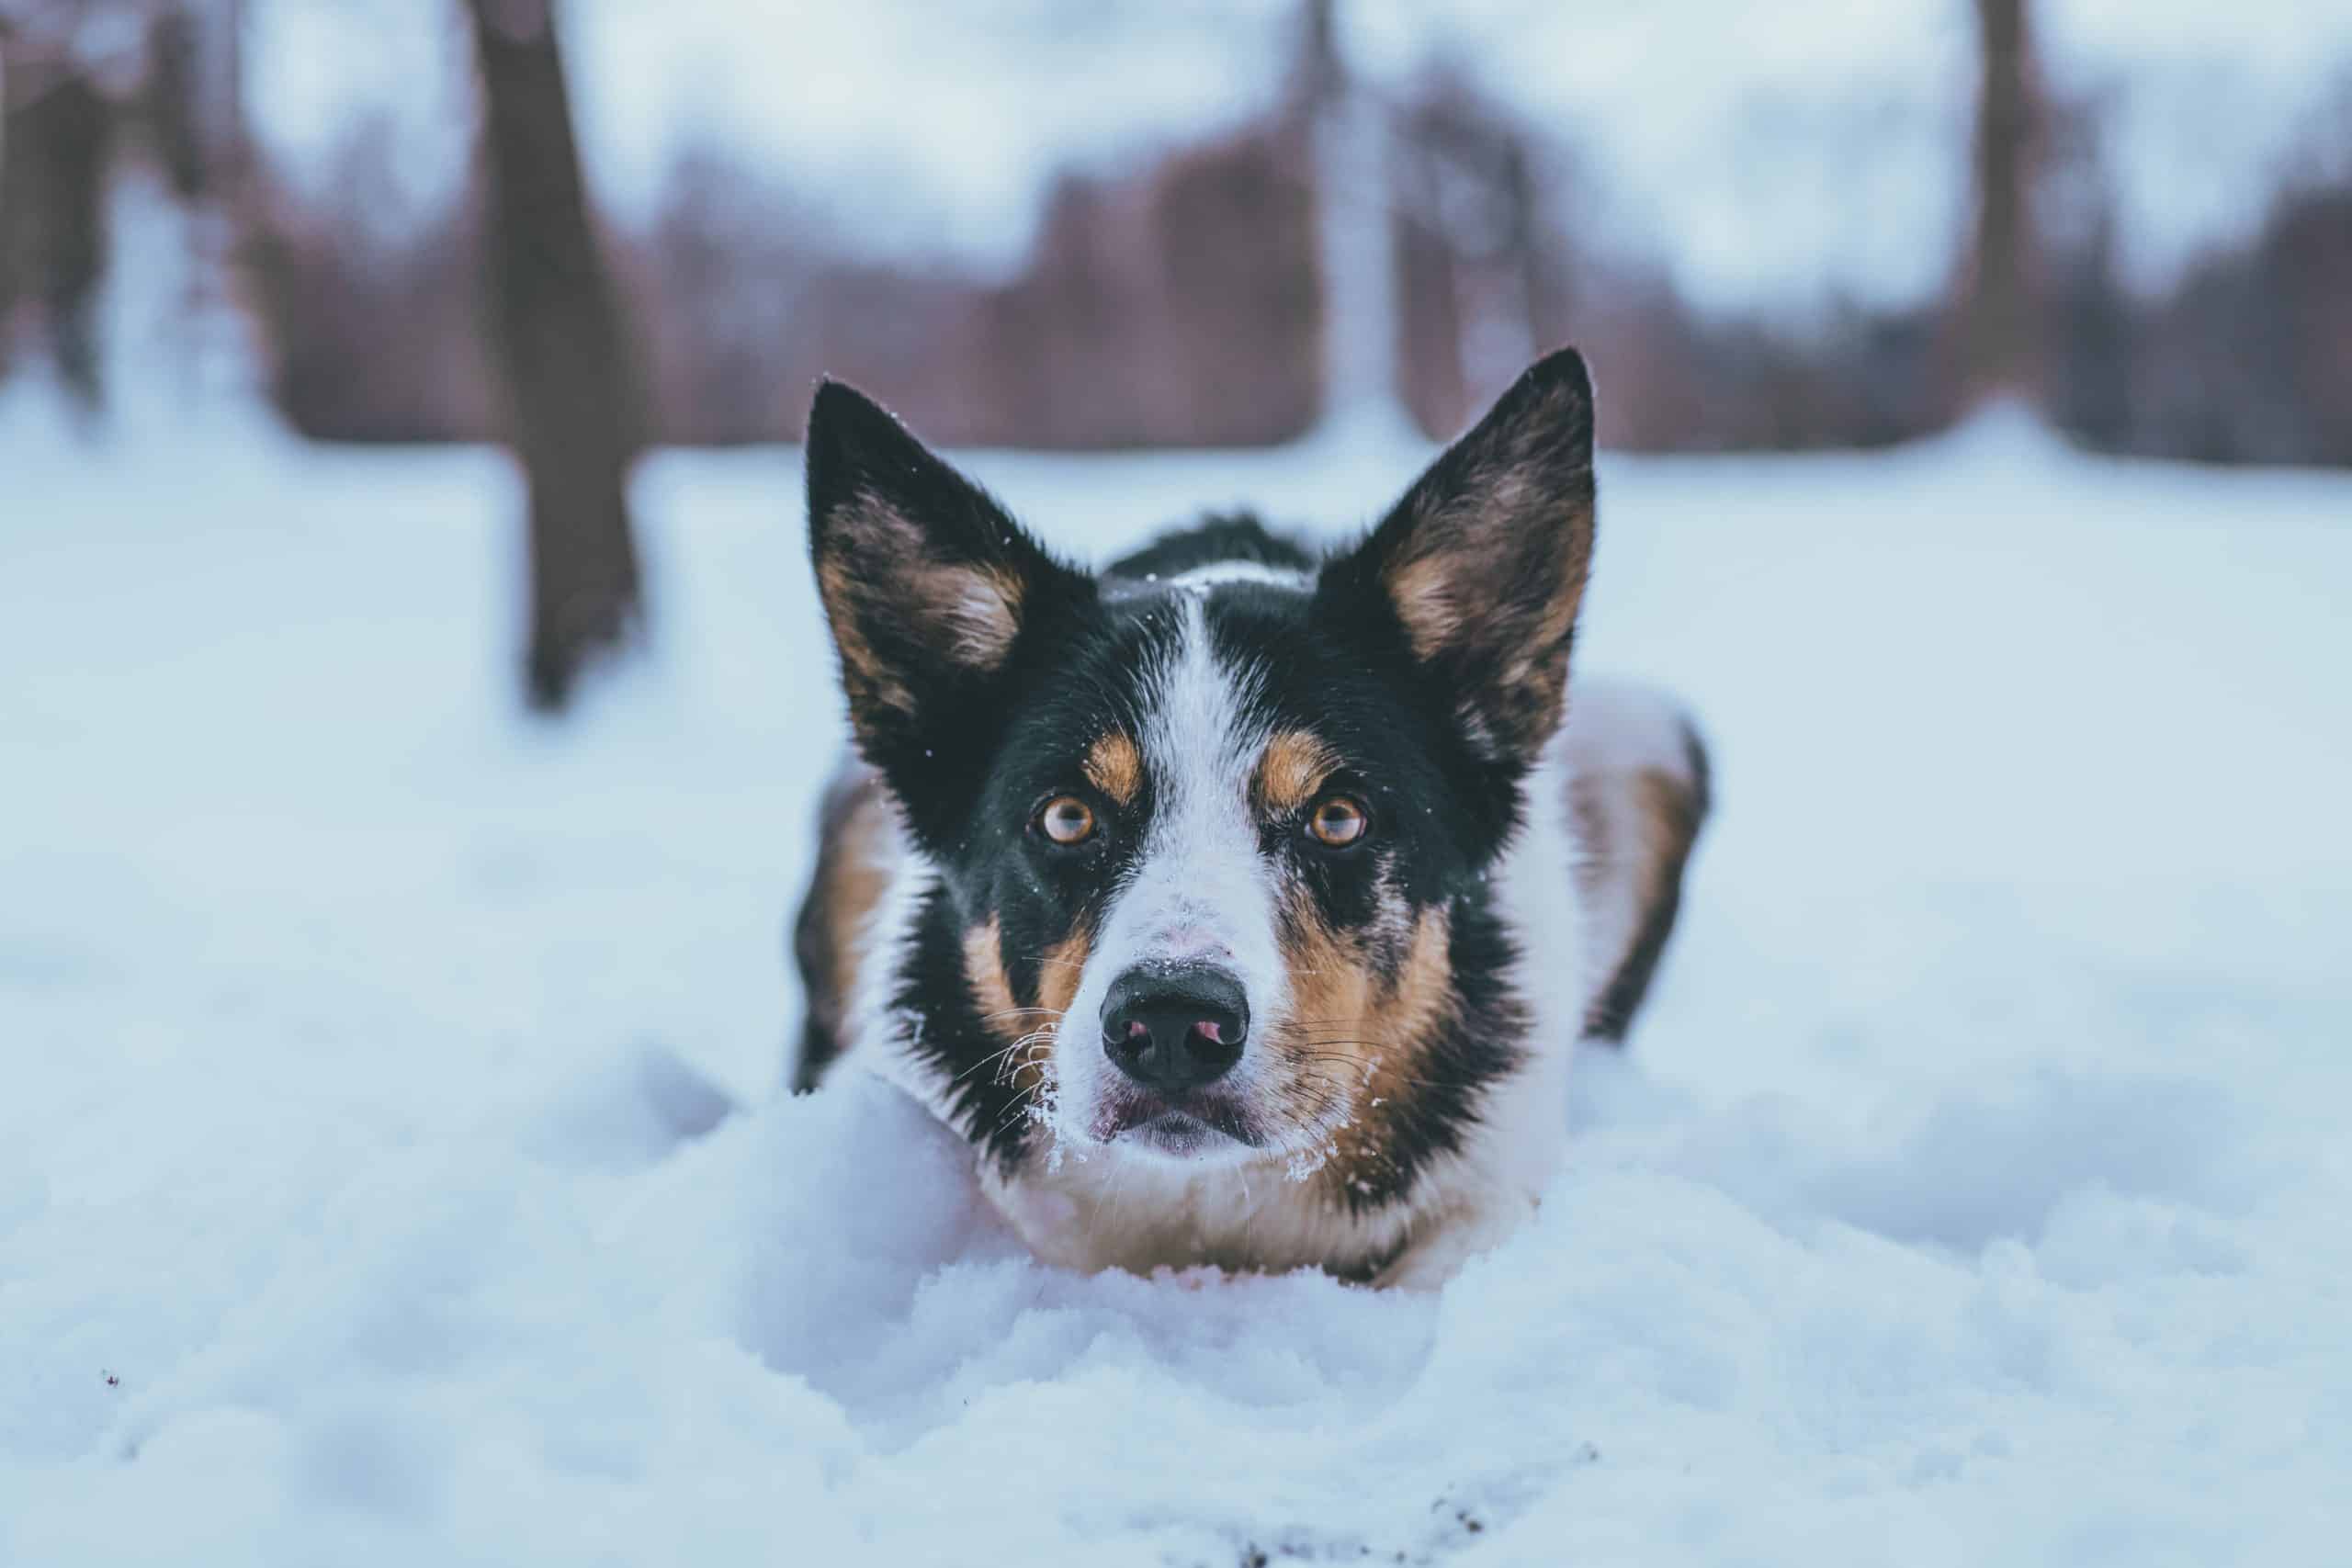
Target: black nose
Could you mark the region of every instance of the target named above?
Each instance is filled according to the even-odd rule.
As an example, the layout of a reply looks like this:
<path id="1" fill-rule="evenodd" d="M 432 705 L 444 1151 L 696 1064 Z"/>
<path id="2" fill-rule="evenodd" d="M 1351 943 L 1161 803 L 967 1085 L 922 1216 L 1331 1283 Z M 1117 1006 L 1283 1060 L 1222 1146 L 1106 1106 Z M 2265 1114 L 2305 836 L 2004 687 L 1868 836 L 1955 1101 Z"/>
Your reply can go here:
<path id="1" fill-rule="evenodd" d="M 1203 964 L 1129 970 L 1114 980 L 1101 1013 L 1106 1055 L 1128 1077 L 1163 1091 L 1188 1089 L 1216 1080 L 1238 1062 L 1246 1038 L 1249 1016 L 1245 992 L 1238 978 L 1224 970 Z"/>

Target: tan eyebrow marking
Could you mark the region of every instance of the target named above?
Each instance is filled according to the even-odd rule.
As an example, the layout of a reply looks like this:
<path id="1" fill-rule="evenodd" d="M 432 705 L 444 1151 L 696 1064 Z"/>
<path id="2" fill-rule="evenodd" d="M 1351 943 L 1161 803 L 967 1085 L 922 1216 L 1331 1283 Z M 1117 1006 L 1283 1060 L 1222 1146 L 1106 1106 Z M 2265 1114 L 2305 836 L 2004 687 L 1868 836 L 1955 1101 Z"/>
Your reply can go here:
<path id="1" fill-rule="evenodd" d="M 1337 754 L 1318 738 L 1303 730 L 1283 730 L 1270 739 L 1256 768 L 1251 784 L 1252 798 L 1261 810 L 1272 816 L 1295 811 L 1306 804 L 1325 778 L 1340 765 Z"/>
<path id="2" fill-rule="evenodd" d="M 1142 756 L 1133 738 L 1114 730 L 1097 739 L 1089 749 L 1082 765 L 1087 779 L 1103 795 L 1123 807 L 1133 805 L 1141 786 L 1143 767 Z"/>

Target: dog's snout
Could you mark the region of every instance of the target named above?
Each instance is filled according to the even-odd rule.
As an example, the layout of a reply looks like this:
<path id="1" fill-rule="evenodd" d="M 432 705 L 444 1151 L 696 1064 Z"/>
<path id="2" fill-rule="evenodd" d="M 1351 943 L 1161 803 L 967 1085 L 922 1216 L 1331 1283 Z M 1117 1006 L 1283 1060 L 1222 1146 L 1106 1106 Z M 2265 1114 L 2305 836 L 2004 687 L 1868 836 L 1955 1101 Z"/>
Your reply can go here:
<path id="1" fill-rule="evenodd" d="M 1155 1089 L 1182 1090 L 1206 1085 L 1226 1074 L 1239 1059 L 1247 1035 L 1249 1014 L 1245 991 L 1238 978 L 1224 969 L 1206 965 L 1185 965 L 1170 968 L 1136 968 L 1120 975 L 1112 984 L 1100 1014 L 1106 1054 L 1126 1077 Z"/>

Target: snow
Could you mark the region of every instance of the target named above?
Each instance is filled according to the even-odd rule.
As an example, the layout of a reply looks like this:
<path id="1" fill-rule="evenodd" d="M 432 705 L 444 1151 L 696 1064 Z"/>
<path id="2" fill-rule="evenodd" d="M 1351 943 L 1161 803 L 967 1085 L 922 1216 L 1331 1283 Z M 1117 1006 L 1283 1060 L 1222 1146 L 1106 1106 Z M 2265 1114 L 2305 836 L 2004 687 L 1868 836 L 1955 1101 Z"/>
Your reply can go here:
<path id="1" fill-rule="evenodd" d="M 889 1091 L 860 1079 L 800 1101 L 773 1095 L 793 1006 L 781 934 L 840 723 L 798 534 L 795 453 L 659 456 L 639 479 L 658 641 L 564 729 L 528 723 L 514 700 L 515 482 L 498 456 L 307 450 L 242 420 L 151 423 L 107 450 L 64 440 L 20 394 L 0 418 L 0 1562 L 2335 1562 L 2352 1519 L 2351 1200 L 2350 725 L 2352 479 L 2092 461 L 2001 411 L 1941 442 L 1871 458 L 1608 460 L 1586 660 L 1678 683 L 1710 725 L 1722 802 L 1655 1005 L 1627 1057 L 1578 1065 L 1570 1161 L 1533 1226 L 1434 1296 L 1364 1292 L 1318 1278 L 1070 1277 L 1029 1262 L 977 1203 L 960 1145 Z M 1058 542 L 1099 556 L 1186 506 L 1256 496 L 1283 516 L 1368 518 L 1419 455 L 1311 451 L 1085 458 L 978 454 L 971 466 Z"/>

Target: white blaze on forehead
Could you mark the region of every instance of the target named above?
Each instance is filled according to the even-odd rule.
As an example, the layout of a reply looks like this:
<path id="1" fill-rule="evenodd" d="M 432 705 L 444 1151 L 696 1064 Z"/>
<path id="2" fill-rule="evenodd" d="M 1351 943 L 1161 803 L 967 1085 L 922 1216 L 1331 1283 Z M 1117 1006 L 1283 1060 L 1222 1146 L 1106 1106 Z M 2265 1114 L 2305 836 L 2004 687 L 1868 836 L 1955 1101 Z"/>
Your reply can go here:
<path id="1" fill-rule="evenodd" d="M 1114 600 L 1157 596 L 1171 589 L 1197 592 L 1227 583 L 1249 583 L 1304 593 L 1313 589 L 1315 579 L 1313 571 L 1250 560 L 1233 559 L 1211 561 L 1166 577 L 1152 572 L 1136 579 L 1114 578 L 1105 581 L 1106 595 Z"/>
<path id="2" fill-rule="evenodd" d="M 1070 1010 L 1069 1041 L 1092 1040 L 1096 1017 L 1112 981 L 1132 967 L 1204 962 L 1227 969 L 1242 983 L 1250 1012 L 1252 1041 L 1288 1007 L 1288 987 L 1277 945 L 1274 890 L 1250 802 L 1249 780 L 1268 738 L 1264 723 L 1248 712 L 1251 676 L 1220 662 L 1213 649 L 1200 595 L 1187 592 L 1173 606 L 1182 618 L 1175 647 L 1146 681 L 1140 745 L 1153 785 L 1154 810 L 1146 839 L 1132 872 L 1112 899 Z M 1080 1122 L 1106 1068 L 1099 1050 L 1072 1050 L 1059 1066 L 1066 1116 Z M 1234 1080 L 1239 1089 L 1254 1077 L 1249 1046 Z"/>
<path id="3" fill-rule="evenodd" d="M 1280 567 L 1258 561 L 1235 559 L 1210 562 L 1189 570 L 1171 580 L 1176 586 L 1199 590 L 1227 582 L 1247 582 L 1301 591 L 1312 586 L 1312 574 L 1303 570 Z"/>
<path id="4" fill-rule="evenodd" d="M 1152 682 L 1140 744 L 1158 795 L 1150 832 L 1131 880 L 1113 908 L 1107 935 L 1135 939 L 1143 961 L 1195 957 L 1232 960 L 1246 984 L 1274 977 L 1241 970 L 1240 960 L 1273 957 L 1271 892 L 1249 800 L 1249 779 L 1267 739 L 1264 724 L 1246 713 L 1248 673 L 1228 669 L 1215 657 L 1200 597 L 1188 594 L 1182 601 L 1183 619 L 1177 649 Z"/>

